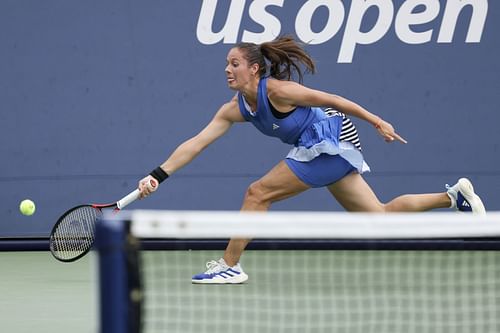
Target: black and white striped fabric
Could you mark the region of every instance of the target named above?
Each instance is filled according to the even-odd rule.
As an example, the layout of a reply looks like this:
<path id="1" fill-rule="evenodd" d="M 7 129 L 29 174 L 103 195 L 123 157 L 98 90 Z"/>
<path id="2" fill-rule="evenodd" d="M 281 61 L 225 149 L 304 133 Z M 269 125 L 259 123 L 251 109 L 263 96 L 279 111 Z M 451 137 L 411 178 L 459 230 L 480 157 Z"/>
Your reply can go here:
<path id="1" fill-rule="evenodd" d="M 340 142 L 349 142 L 353 144 L 357 149 L 361 150 L 361 145 L 357 130 L 355 126 L 349 118 L 345 114 L 331 108 L 328 108 L 324 110 L 328 117 L 339 116 L 343 118 L 341 131 L 339 139 Z"/>

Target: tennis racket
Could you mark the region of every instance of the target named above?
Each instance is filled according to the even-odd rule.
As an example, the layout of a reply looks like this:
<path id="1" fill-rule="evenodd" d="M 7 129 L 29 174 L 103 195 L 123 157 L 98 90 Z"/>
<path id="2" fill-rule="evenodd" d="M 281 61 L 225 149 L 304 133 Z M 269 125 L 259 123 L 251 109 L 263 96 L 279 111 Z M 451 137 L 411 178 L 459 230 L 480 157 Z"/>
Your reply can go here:
<path id="1" fill-rule="evenodd" d="M 72 208 L 65 212 L 58 220 L 51 231 L 49 243 L 50 243 L 50 250 L 53 256 L 58 260 L 64 262 L 72 262 L 78 260 L 89 252 L 93 245 L 95 238 L 95 224 L 102 215 L 102 209 L 113 209 L 117 212 L 136 200 L 140 197 L 140 191 L 136 189 L 115 203 L 105 204 L 92 204 L 80 205 Z M 149 186 L 156 189 L 158 185 L 155 179 L 151 179 Z"/>

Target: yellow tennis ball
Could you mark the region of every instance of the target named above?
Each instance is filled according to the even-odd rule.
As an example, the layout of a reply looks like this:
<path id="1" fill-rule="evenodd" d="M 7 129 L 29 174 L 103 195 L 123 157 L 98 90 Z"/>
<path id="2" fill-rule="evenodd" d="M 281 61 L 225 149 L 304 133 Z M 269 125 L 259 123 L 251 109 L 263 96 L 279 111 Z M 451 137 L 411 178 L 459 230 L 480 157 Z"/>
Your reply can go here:
<path id="1" fill-rule="evenodd" d="M 34 202 L 28 199 L 26 199 L 21 202 L 19 207 L 20 211 L 23 215 L 29 216 L 33 214 L 35 214 L 34 213 L 36 209 Z"/>

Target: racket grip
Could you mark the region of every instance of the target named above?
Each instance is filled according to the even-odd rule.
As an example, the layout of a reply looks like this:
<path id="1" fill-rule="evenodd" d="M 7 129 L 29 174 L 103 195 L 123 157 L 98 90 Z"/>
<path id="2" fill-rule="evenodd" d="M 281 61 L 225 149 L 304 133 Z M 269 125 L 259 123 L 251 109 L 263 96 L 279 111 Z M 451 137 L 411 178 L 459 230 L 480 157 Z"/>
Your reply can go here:
<path id="1" fill-rule="evenodd" d="M 139 198 L 140 196 L 140 191 L 137 189 L 127 195 L 117 202 L 117 209 L 121 210 L 122 209 Z"/>

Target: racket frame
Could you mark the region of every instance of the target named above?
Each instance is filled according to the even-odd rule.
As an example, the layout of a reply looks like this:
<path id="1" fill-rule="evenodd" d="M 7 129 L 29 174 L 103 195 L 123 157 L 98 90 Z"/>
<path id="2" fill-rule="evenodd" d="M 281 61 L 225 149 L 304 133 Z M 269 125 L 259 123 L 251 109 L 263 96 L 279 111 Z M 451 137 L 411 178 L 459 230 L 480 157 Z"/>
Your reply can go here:
<path id="1" fill-rule="evenodd" d="M 140 194 L 139 190 L 136 189 L 118 201 L 114 203 L 108 204 L 85 204 L 76 206 L 68 210 L 61 215 L 53 227 L 50 234 L 49 241 L 49 248 L 53 257 L 59 261 L 68 263 L 69 262 L 73 262 L 81 258 L 87 254 L 91 249 L 95 240 L 94 236 L 89 244 L 83 252 L 74 257 L 68 258 L 62 258 L 56 255 L 52 245 L 53 243 L 53 237 L 55 233 L 59 226 L 65 218 L 67 216 L 74 211 L 83 207 L 90 207 L 97 210 L 101 213 L 103 209 L 109 208 L 113 208 L 116 212 L 122 209 L 131 203 L 139 198 Z M 94 221 L 94 225 L 95 223 L 98 221 Z"/>

